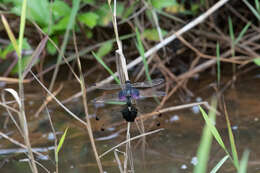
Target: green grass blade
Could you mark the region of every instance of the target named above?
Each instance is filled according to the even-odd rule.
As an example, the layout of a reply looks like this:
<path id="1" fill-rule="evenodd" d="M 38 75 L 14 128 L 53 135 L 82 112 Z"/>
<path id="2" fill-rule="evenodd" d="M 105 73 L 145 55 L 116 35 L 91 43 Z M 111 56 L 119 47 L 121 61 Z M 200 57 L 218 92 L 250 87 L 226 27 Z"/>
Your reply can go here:
<path id="1" fill-rule="evenodd" d="M 232 42 L 233 45 L 235 39 L 234 34 L 232 20 L 230 16 L 228 18 L 229 32 Z"/>
<path id="2" fill-rule="evenodd" d="M 201 112 L 203 117 L 206 122 L 207 126 L 209 126 L 209 128 L 214 137 L 219 144 L 225 151 L 227 153 L 228 153 L 224 143 L 220 135 L 215 126 L 209 118 L 204 110 L 199 106 Z"/>
<path id="3" fill-rule="evenodd" d="M 15 37 L 5 17 L 3 16 L 5 15 L 1 15 L 1 19 L 6 31 L 9 38 L 17 54 L 18 54 L 19 50 L 17 42 Z"/>
<path id="4" fill-rule="evenodd" d="M 246 173 L 247 171 L 247 167 L 249 155 L 249 150 L 246 150 L 243 154 L 242 158 L 240 162 L 240 167 L 238 173 Z"/>
<path id="5" fill-rule="evenodd" d="M 20 20 L 21 20 L 20 24 L 19 35 L 19 45 L 18 43 L 19 49 L 18 49 L 19 51 L 17 53 L 19 58 L 21 58 L 22 46 L 24 34 L 26 18 L 26 14 L 27 0 L 24 0 L 22 6 L 21 16 Z M 21 69 L 22 71 L 20 64 L 21 66 L 21 60 L 19 64 L 20 71 Z"/>
<path id="6" fill-rule="evenodd" d="M 120 80 L 118 78 L 113 72 L 105 63 L 104 61 L 93 52 L 92 53 L 92 54 L 99 63 L 109 72 L 109 74 L 113 76 L 114 80 L 119 84 L 120 84 Z"/>
<path id="7" fill-rule="evenodd" d="M 205 173 L 207 169 L 207 166 L 209 155 L 213 137 L 210 128 L 211 128 L 206 122 L 206 125 L 204 127 L 202 136 L 200 144 L 198 150 L 197 155 L 198 159 L 198 163 L 193 171 L 195 173 Z M 215 114 L 211 114 L 210 118 L 209 118 L 211 122 L 212 121 L 215 122 Z M 206 116 L 208 117 L 209 116 L 205 115 Z"/>
<path id="8" fill-rule="evenodd" d="M 141 55 L 145 70 L 146 78 L 149 80 L 147 81 L 151 81 L 151 78 L 149 73 L 149 69 L 144 53 L 145 55 L 144 47 L 143 47 L 141 39 L 140 34 L 137 28 L 136 29 L 137 44 L 137 48 L 140 54 Z"/>
<path id="9" fill-rule="evenodd" d="M 73 0 L 73 4 L 72 9 L 69 20 L 66 30 L 63 42 L 62 43 L 61 50 L 57 59 L 56 67 L 54 72 L 53 75 L 50 85 L 49 90 L 52 90 L 54 84 L 56 79 L 59 68 L 59 66 L 61 62 L 62 57 L 64 54 L 69 38 L 70 32 L 72 28 L 74 25 L 77 13 L 79 8 L 80 0 Z"/>
<path id="10" fill-rule="evenodd" d="M 217 173 L 217 172 L 229 157 L 229 155 L 227 155 L 223 157 L 218 163 L 210 172 L 211 173 Z"/>
<path id="11" fill-rule="evenodd" d="M 230 121 L 226 112 L 225 111 L 225 115 L 228 129 L 229 138 L 232 152 L 232 156 L 234 165 L 237 169 L 238 171 L 239 167 L 239 162 L 238 158 L 237 151 L 234 138 L 232 131 L 232 130 L 231 126 Z"/>
<path id="12" fill-rule="evenodd" d="M 251 21 L 250 23 L 249 21 L 240 33 L 236 40 L 235 40 L 234 44 L 237 44 L 241 39 L 244 35 L 251 24 Z"/>
<path id="13" fill-rule="evenodd" d="M 251 11 L 260 22 L 260 15 L 257 11 L 247 0 L 243 0 L 243 1 Z"/>
<path id="14" fill-rule="evenodd" d="M 65 130 L 65 131 L 62 136 L 60 140 L 57 148 L 56 152 L 57 156 L 61 148 L 62 147 L 65 140 L 66 135 L 68 130 L 68 126 Z"/>
<path id="15" fill-rule="evenodd" d="M 217 62 L 217 82 L 219 86 L 220 84 L 221 71 L 220 66 L 220 54 L 219 43 L 217 43 L 216 48 Z"/>
<path id="16" fill-rule="evenodd" d="M 259 0 L 255 0 L 255 6 L 258 13 L 260 13 L 260 9 Z"/>

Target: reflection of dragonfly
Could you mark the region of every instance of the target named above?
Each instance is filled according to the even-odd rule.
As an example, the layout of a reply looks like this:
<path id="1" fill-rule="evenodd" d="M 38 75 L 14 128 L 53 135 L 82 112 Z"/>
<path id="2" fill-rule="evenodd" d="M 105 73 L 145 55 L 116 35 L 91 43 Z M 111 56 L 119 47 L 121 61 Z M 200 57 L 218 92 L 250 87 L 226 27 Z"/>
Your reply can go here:
<path id="1" fill-rule="evenodd" d="M 153 87 L 162 83 L 163 83 L 164 80 L 159 78 L 149 81 L 133 83 L 130 83 L 130 81 L 126 81 L 125 84 L 117 85 L 119 84 L 109 84 L 98 87 L 99 89 L 108 90 L 121 89 L 121 91 L 117 94 L 108 94 L 94 99 L 93 102 L 94 103 L 104 103 L 106 104 L 120 102 L 124 102 L 129 106 L 131 106 L 132 102 L 132 100 L 136 100 L 143 99 L 151 97 L 160 97 L 165 95 L 165 93 L 160 91 L 153 91 L 149 92 L 137 89 L 138 88 L 148 88 Z"/>

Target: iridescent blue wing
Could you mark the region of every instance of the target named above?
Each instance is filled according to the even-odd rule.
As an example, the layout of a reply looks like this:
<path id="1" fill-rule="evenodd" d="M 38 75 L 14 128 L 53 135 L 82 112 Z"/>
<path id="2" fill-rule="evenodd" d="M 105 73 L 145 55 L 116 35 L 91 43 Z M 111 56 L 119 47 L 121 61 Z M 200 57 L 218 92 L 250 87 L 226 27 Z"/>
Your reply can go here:
<path id="1" fill-rule="evenodd" d="M 154 79 L 150 81 L 138 82 L 132 84 L 131 83 L 132 87 L 140 88 L 144 88 L 153 87 L 160 84 L 164 82 L 164 79 L 160 78 L 156 79 Z"/>

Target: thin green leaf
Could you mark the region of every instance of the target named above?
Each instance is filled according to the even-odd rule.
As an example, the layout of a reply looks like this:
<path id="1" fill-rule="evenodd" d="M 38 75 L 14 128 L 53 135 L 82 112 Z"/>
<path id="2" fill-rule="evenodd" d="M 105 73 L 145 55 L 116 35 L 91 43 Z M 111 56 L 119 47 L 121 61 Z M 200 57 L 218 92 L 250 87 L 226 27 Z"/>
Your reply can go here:
<path id="1" fill-rule="evenodd" d="M 112 49 L 113 45 L 112 42 L 106 42 L 103 44 L 102 45 L 98 50 L 96 54 L 97 56 L 101 58 L 108 54 Z"/>
<path id="2" fill-rule="evenodd" d="M 236 40 L 235 40 L 234 44 L 237 44 L 241 39 L 244 35 L 251 24 L 251 21 L 250 23 L 249 21 L 240 33 Z"/>
<path id="3" fill-rule="evenodd" d="M 242 158 L 240 162 L 240 165 L 238 173 L 246 173 L 247 171 L 247 167 L 249 155 L 249 150 L 245 150 L 245 152 L 243 154 Z"/>
<path id="4" fill-rule="evenodd" d="M 233 26 L 231 17 L 229 15 L 228 19 L 229 29 L 230 36 L 232 41 L 233 44 L 235 39 L 234 35 Z"/>
<path id="5" fill-rule="evenodd" d="M 237 169 L 238 171 L 239 167 L 239 162 L 238 158 L 237 151 L 234 138 L 232 131 L 231 124 L 228 116 L 226 112 L 225 111 L 225 115 L 228 129 L 229 138 L 232 152 L 233 162 L 235 166 Z"/>
<path id="6" fill-rule="evenodd" d="M 113 72 L 105 63 L 104 61 L 93 52 L 92 53 L 92 54 L 101 65 L 108 71 L 110 75 L 112 75 L 115 81 L 119 84 L 120 84 L 120 80 L 118 78 Z"/>
<path id="7" fill-rule="evenodd" d="M 255 0 L 255 3 L 256 9 L 258 12 L 259 13 L 260 13 L 260 9 L 259 0 Z"/>
<path id="8" fill-rule="evenodd" d="M 66 135 L 68 130 L 68 127 L 67 127 L 60 140 L 57 148 L 56 153 L 58 154 L 61 148 L 62 147 L 65 140 Z"/>
<path id="9" fill-rule="evenodd" d="M 212 122 L 208 117 L 205 111 L 199 106 L 201 112 L 203 117 L 210 129 L 212 134 L 213 134 L 214 137 L 222 148 L 228 153 L 224 143 L 220 135 L 215 126 Z"/>
<path id="10" fill-rule="evenodd" d="M 14 48 L 17 53 L 19 52 L 19 48 L 17 42 L 13 33 L 5 17 L 3 16 L 5 15 L 1 15 L 1 18 L 6 31 L 11 42 Z"/>
<path id="11" fill-rule="evenodd" d="M 57 0 L 52 3 L 52 8 L 54 19 L 58 19 L 62 17 L 66 16 L 71 13 L 71 9 L 68 5 L 68 4 L 63 1 L 59 1 Z"/>
<path id="12" fill-rule="evenodd" d="M 89 12 L 82 14 L 78 16 L 79 21 L 83 23 L 88 26 L 88 27 L 92 29 L 94 27 L 98 24 L 97 23 L 99 17 L 96 13 L 92 12 Z"/>
<path id="13" fill-rule="evenodd" d="M 151 78 L 149 72 L 149 68 L 144 54 L 145 50 L 144 52 L 144 47 L 143 47 L 141 39 L 140 34 L 137 28 L 136 28 L 137 44 L 137 46 L 138 50 L 141 55 L 145 70 L 146 77 L 150 82 L 151 80 Z"/>
<path id="14" fill-rule="evenodd" d="M 229 157 L 229 155 L 227 155 L 223 157 L 218 163 L 210 172 L 211 173 L 217 173 L 217 172 L 226 161 Z"/>
<path id="15" fill-rule="evenodd" d="M 258 20 L 260 21 L 260 15 L 257 11 L 247 0 L 243 0 L 243 1 L 248 7 Z"/>
<path id="16" fill-rule="evenodd" d="M 207 169 L 207 166 L 209 155 L 212 142 L 212 139 L 213 137 L 210 129 L 211 127 L 207 125 L 209 124 L 205 124 L 203 131 L 203 132 L 200 144 L 198 150 L 197 154 L 198 160 L 198 164 L 196 164 L 195 169 L 192 171 L 195 173 L 205 173 Z M 211 114 L 210 118 L 210 122 L 211 121 L 215 122 L 215 114 Z M 205 115 L 205 116 L 209 117 L 206 115 Z"/>

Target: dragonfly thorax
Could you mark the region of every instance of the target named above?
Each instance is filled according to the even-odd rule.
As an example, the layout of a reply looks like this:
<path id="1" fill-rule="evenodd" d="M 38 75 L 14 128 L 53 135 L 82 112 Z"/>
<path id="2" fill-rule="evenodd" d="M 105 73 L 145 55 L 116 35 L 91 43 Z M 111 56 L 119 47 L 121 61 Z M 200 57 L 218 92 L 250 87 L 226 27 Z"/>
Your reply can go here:
<path id="1" fill-rule="evenodd" d="M 140 94 L 138 90 L 130 85 L 126 84 L 126 85 L 125 89 L 121 90 L 118 94 L 119 99 L 122 101 L 129 101 L 130 98 L 130 100 L 133 99 L 138 99 Z"/>

